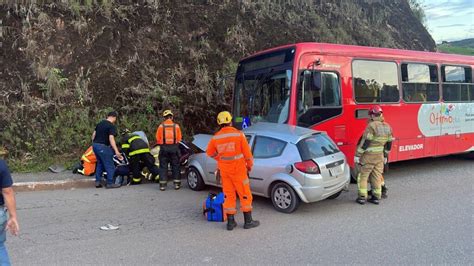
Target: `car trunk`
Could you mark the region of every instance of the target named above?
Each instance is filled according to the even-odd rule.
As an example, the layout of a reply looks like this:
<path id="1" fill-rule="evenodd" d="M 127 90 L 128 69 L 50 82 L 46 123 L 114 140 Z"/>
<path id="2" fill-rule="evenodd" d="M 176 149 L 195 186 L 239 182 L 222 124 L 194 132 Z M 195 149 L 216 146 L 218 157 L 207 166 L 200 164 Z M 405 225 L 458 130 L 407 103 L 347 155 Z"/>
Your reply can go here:
<path id="1" fill-rule="evenodd" d="M 299 141 L 297 145 L 302 159 L 304 161 L 310 160 L 316 163 L 318 167 L 324 183 L 325 188 L 339 182 L 339 178 L 343 176 L 345 169 L 345 156 L 330 139 L 325 133 L 318 133 L 309 136 Z"/>

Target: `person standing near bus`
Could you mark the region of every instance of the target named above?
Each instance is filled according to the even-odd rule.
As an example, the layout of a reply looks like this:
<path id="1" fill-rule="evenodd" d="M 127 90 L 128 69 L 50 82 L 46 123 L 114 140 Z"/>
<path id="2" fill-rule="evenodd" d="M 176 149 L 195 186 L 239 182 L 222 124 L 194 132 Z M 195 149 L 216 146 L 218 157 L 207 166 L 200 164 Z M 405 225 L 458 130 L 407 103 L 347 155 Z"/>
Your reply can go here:
<path id="1" fill-rule="evenodd" d="M 391 149 L 392 139 L 392 130 L 389 124 L 384 121 L 382 108 L 379 106 L 374 106 L 369 111 L 370 121 L 365 130 L 362 140 L 358 147 L 354 161 L 355 163 L 360 165 L 360 171 L 357 177 L 358 189 L 358 197 L 356 202 L 362 205 L 366 203 L 368 194 L 367 186 L 369 177 L 370 179 L 372 190 L 372 196 L 368 201 L 375 204 L 379 204 L 379 201 L 382 195 L 383 170 L 387 155 Z"/>
<path id="2" fill-rule="evenodd" d="M 156 134 L 157 145 L 160 145 L 159 159 L 160 167 L 160 177 L 159 182 L 161 191 L 166 191 L 168 180 L 168 166 L 171 165 L 175 191 L 181 188 L 180 166 L 179 162 L 180 154 L 179 143 L 182 139 L 181 127 L 173 121 L 173 114 L 171 110 L 166 110 L 162 113 L 165 120 L 157 129 Z"/>
<path id="3" fill-rule="evenodd" d="M 237 225 L 234 216 L 237 212 L 236 205 L 236 192 L 239 196 L 241 211 L 243 212 L 245 221 L 244 228 L 249 229 L 259 226 L 260 222 L 252 219 L 252 197 L 248 175 L 253 166 L 253 158 L 250 147 L 245 136 L 242 132 L 231 126 L 232 121 L 232 117 L 229 112 L 225 111 L 218 114 L 217 123 L 221 128 L 213 137 L 209 142 L 206 154 L 216 160 L 218 164 L 218 170 L 221 177 L 223 191 L 225 196 L 225 200 L 223 206 L 225 214 L 227 218 L 227 230 L 233 230 Z"/>

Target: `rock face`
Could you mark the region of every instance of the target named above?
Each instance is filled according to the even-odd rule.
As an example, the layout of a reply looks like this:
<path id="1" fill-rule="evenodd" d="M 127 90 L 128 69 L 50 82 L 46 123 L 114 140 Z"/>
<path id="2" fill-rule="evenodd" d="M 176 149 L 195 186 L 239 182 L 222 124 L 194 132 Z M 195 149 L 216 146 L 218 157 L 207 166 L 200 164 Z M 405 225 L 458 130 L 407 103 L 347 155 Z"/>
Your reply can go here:
<path id="1" fill-rule="evenodd" d="M 16 157 L 29 152 L 34 155 L 39 147 L 46 153 L 81 147 L 88 143 L 90 128 L 108 108 L 117 109 L 123 115 L 120 126 L 146 130 L 151 134 L 159 120 L 157 113 L 164 108 L 174 108 L 188 135 L 198 131 L 209 131 L 213 129 L 215 112 L 227 106 L 231 98 L 231 82 L 224 83 L 225 91 L 217 90 L 226 75 L 232 76 L 239 58 L 265 48 L 302 41 L 326 42 L 434 51 L 435 43 L 421 23 L 414 17 L 406 0 L 383 1 L 373 0 L 334 1 L 312 0 L 273 1 L 267 0 L 192 0 L 171 1 L 163 0 L 143 0 L 136 4 L 92 0 L 78 1 L 58 1 L 48 4 L 6 4 L 0 7 L 1 32 L 1 53 L 0 86 L 2 144 L 13 150 Z M 47 142 L 53 135 L 60 144 L 53 148 Z M 66 126 L 72 127 L 70 131 L 64 130 Z M 73 133 L 72 141 L 66 140 Z"/>

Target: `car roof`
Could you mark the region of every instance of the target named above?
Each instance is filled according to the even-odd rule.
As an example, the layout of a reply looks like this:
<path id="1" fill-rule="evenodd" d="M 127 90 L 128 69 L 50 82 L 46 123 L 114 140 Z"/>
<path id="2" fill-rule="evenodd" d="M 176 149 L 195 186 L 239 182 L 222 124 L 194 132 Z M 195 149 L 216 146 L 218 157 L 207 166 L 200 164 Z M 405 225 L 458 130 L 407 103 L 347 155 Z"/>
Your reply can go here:
<path id="1" fill-rule="evenodd" d="M 254 134 L 278 139 L 295 144 L 299 142 L 302 139 L 306 137 L 321 132 L 312 129 L 285 124 L 281 124 L 265 122 L 259 122 L 243 130 L 244 133 L 249 134 Z"/>

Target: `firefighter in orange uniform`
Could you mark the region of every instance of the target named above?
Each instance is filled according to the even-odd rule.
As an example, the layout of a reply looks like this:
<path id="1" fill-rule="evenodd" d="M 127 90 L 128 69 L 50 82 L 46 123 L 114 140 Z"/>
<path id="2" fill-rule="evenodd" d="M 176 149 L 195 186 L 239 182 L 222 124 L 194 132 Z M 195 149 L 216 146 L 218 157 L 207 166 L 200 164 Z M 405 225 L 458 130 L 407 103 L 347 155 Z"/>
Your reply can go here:
<path id="1" fill-rule="evenodd" d="M 97 160 L 91 145 L 82 156 L 81 158 L 82 168 L 77 170 L 77 172 L 81 173 L 82 175 L 89 176 L 93 175 L 95 172 Z"/>
<path id="2" fill-rule="evenodd" d="M 229 112 L 225 111 L 218 114 L 217 121 L 221 128 L 213 137 L 209 143 L 206 151 L 207 155 L 215 159 L 218 163 L 218 168 L 222 181 L 222 186 L 225 196 L 225 200 L 223 205 L 225 213 L 227 217 L 227 230 L 233 230 L 237 225 L 233 216 L 237 213 L 236 204 L 236 191 L 240 199 L 240 204 L 241 210 L 244 214 L 245 221 L 244 228 L 249 229 L 259 226 L 259 221 L 252 220 L 252 197 L 248 175 L 252 168 L 253 164 L 253 157 L 251 153 L 250 147 L 243 133 L 235 128 L 231 126 L 232 121 L 232 117 Z"/>
<path id="3" fill-rule="evenodd" d="M 165 110 L 163 114 L 165 121 L 161 124 L 159 126 L 156 133 L 156 138 L 157 142 L 160 146 L 159 158 L 160 168 L 160 190 L 162 191 L 166 190 L 167 185 L 168 181 L 168 165 L 171 164 L 174 187 L 177 191 L 181 186 L 180 167 L 179 162 L 180 154 L 179 143 L 182 139 L 182 135 L 181 130 L 179 125 L 173 121 L 173 114 L 171 110 Z"/>

